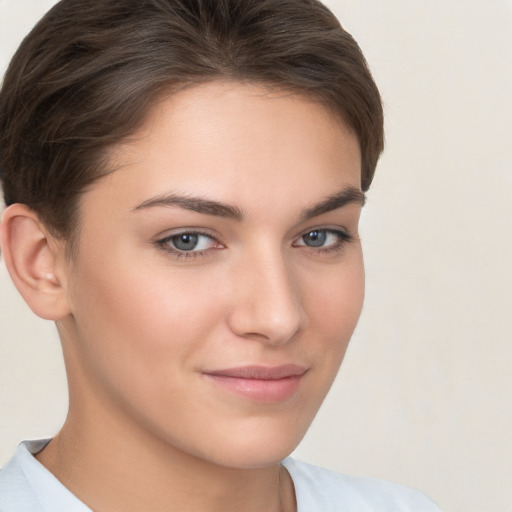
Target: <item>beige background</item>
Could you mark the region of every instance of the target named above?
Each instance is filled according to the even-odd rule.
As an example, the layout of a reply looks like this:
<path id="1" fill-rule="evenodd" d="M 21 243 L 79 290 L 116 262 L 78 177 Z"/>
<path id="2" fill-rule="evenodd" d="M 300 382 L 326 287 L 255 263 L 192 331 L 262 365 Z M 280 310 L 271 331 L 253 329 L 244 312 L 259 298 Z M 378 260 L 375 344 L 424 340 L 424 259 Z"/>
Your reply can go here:
<path id="1" fill-rule="evenodd" d="M 363 48 L 382 91 L 386 107 L 387 147 L 362 220 L 368 280 L 365 310 L 336 385 L 296 456 L 344 472 L 389 479 L 425 490 L 447 512 L 510 512 L 512 508 L 512 324 L 511 219 L 512 173 L 510 168 L 512 139 L 512 2 L 508 0 L 329 0 L 329 4 Z M 64 419 L 66 404 L 65 380 L 54 326 L 36 319 L 19 299 L 0 262 L 0 465 L 8 459 L 20 439 L 52 435 Z M 4 68 L 22 36 L 53 0 L 0 0 L 0 69 Z"/>

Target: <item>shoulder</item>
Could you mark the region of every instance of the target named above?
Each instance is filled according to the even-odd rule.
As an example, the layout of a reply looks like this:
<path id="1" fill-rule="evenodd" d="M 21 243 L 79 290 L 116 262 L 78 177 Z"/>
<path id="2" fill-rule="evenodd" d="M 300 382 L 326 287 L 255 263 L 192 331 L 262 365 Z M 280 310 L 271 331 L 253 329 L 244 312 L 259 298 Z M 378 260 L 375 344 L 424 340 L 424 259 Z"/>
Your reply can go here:
<path id="1" fill-rule="evenodd" d="M 41 450 L 49 440 L 40 441 L 29 441 L 21 443 L 12 459 L 0 471 L 0 512 L 92 512 L 80 502 L 47 470 L 37 460 L 33 455 Z"/>
<path id="2" fill-rule="evenodd" d="M 301 462 L 289 458 L 282 462 L 290 474 L 294 483 L 297 498 L 298 512 L 337 512 L 353 510 L 359 512 L 440 512 L 436 505 L 420 492 L 403 486 L 380 480 L 374 479 L 341 475 L 326 469 Z"/>
<path id="3" fill-rule="evenodd" d="M 37 511 L 40 507 L 37 498 L 31 488 L 30 483 L 24 470 L 26 459 L 30 454 L 26 444 L 22 443 L 18 448 L 15 454 L 9 462 L 0 471 L 0 512 L 23 511 Z"/>

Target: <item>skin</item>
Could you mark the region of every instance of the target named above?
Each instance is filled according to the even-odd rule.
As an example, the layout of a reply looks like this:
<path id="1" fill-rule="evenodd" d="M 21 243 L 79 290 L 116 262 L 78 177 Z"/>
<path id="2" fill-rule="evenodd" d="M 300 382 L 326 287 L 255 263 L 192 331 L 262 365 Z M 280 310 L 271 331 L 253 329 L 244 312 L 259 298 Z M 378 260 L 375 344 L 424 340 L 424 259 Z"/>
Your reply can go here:
<path id="1" fill-rule="evenodd" d="M 212 83 L 184 90 L 156 104 L 141 129 L 124 144 L 113 149 L 110 161 L 114 172 L 94 184 L 81 198 L 79 247 L 72 259 L 66 259 L 62 242 L 54 241 L 39 222 L 46 245 L 38 273 L 49 278 L 58 306 L 38 314 L 56 320 L 62 342 L 70 390 L 70 411 L 63 429 L 37 458 L 66 486 L 95 511 L 259 511 L 296 510 L 292 482 L 279 462 L 298 446 L 335 378 L 361 311 L 364 292 L 364 268 L 358 230 L 361 200 L 353 200 L 338 208 L 304 219 L 301 213 L 343 191 L 360 189 L 361 160 L 358 141 L 352 132 L 321 105 L 299 96 L 270 92 L 262 87 L 227 83 Z M 271 367 L 293 363 L 306 369 L 294 394 L 279 401 L 254 400 L 226 389 L 204 374 L 213 370 L 252 365 Z M 232 206 L 242 219 L 198 212 L 159 200 L 170 195 L 202 198 Z M 209 236 L 200 236 L 202 250 L 177 254 L 174 235 L 199 231 Z M 11 236 L 3 235 L 3 241 L 23 239 L 29 213 L 14 209 L 10 213 Z M 329 230 L 323 247 L 309 247 L 307 233 L 318 229 Z M 7 265 L 14 270 L 16 256 Z"/>

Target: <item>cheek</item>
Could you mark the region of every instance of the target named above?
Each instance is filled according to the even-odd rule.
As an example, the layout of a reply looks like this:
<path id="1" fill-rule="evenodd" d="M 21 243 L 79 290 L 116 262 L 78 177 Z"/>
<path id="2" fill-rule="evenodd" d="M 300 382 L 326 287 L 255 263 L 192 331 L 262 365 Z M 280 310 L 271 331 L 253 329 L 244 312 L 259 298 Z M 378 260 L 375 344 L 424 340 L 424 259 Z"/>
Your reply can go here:
<path id="1" fill-rule="evenodd" d="M 309 273 L 304 283 L 304 302 L 309 322 L 309 332 L 319 342 L 311 350 L 320 348 L 329 355 L 323 359 L 328 373 L 336 373 L 342 360 L 351 337 L 359 319 L 363 305 L 365 280 L 362 253 L 358 247 L 344 264 L 330 268 L 325 268 L 314 274 Z"/>
<path id="2" fill-rule="evenodd" d="M 212 287 L 206 285 L 192 273 L 177 273 L 165 268 L 142 265 L 123 266 L 118 259 L 116 265 L 110 265 L 106 262 L 88 265 L 82 268 L 77 279 L 73 311 L 79 344 L 90 366 L 104 382 L 108 380 L 112 386 L 151 390 L 160 389 L 165 382 L 167 388 L 171 385 L 170 376 L 182 367 L 192 368 L 196 362 L 195 355 L 200 352 L 219 319 L 222 307 L 218 302 L 212 300 Z"/>
<path id="3" fill-rule="evenodd" d="M 345 264 L 332 269 L 326 268 L 309 277 L 305 285 L 305 297 L 310 311 L 310 315 L 320 329 L 332 333 L 336 338 L 336 332 L 342 337 L 350 336 L 358 321 L 362 308 L 364 297 L 364 269 L 361 251 L 359 249 Z"/>

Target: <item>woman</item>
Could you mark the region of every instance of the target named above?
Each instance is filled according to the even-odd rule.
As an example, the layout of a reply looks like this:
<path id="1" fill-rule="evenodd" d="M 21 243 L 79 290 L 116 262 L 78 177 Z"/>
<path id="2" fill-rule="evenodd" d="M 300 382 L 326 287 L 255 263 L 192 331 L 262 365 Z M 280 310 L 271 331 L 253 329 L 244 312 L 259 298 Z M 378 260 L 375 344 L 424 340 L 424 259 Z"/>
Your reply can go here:
<path id="1" fill-rule="evenodd" d="M 382 482 L 340 476 L 287 458 L 303 437 L 333 381 L 361 311 L 365 280 L 357 221 L 383 145 L 382 110 L 379 94 L 357 45 L 322 4 L 309 0 L 62 0 L 40 22 L 22 44 L 9 67 L 0 96 L 0 170 L 6 204 L 1 226 L 2 251 L 13 282 L 35 314 L 56 322 L 62 344 L 69 386 L 69 413 L 63 428 L 51 441 L 24 442 L 0 475 L 0 510 L 153 511 L 278 511 L 383 510 L 432 511 L 438 509 L 419 492 Z"/>

